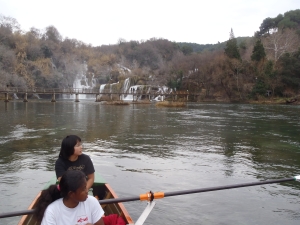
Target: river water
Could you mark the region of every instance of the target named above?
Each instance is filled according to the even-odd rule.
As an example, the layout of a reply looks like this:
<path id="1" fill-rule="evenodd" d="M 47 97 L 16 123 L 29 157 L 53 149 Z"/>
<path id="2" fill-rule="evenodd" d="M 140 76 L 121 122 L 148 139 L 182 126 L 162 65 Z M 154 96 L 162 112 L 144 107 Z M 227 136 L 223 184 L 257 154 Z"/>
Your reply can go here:
<path id="1" fill-rule="evenodd" d="M 85 153 L 91 156 L 96 170 L 104 177 L 120 197 L 130 197 L 151 191 L 169 192 L 291 177 L 300 174 L 300 122 L 299 118 L 300 106 L 274 105 L 219 104 L 188 104 L 186 108 L 159 108 L 152 104 L 133 104 L 124 106 L 106 105 L 90 100 L 81 100 L 78 104 L 71 100 L 62 100 L 52 103 L 47 100 L 31 100 L 27 103 L 17 100 L 0 104 L 1 127 L 0 136 L 0 213 L 25 210 L 38 192 L 54 174 L 54 164 L 59 152 L 61 140 L 68 134 L 76 134 L 82 138 Z M 239 224 L 300 224 L 300 184 L 296 181 L 277 184 L 272 184 L 203 193 L 168 197 L 156 201 L 156 205 L 144 224 L 208 224 L 220 224 L 224 225 Z M 135 222 L 146 206 L 146 202 L 136 202 L 123 203 Z M 16 225 L 20 217 L 0 219 L 0 224 Z"/>

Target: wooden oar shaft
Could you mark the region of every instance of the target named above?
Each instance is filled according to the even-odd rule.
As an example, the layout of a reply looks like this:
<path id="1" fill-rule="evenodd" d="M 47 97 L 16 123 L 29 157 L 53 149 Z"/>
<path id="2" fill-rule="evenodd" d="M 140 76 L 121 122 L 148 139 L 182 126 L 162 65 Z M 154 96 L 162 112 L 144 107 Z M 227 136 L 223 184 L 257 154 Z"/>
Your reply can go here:
<path id="1" fill-rule="evenodd" d="M 153 193 L 154 199 L 158 198 L 174 196 L 181 195 L 206 192 L 221 190 L 238 188 L 250 186 L 265 185 L 263 184 L 279 183 L 292 181 L 299 180 L 300 178 L 298 175 L 297 180 L 295 177 L 291 178 L 286 178 L 274 180 L 261 181 L 257 182 L 245 183 L 232 185 L 228 185 L 215 187 L 196 189 L 186 190 L 182 191 L 168 192 L 162 193 L 164 192 Z M 144 199 L 144 195 L 149 195 L 149 193 L 145 194 L 141 194 L 143 195 L 135 197 L 130 197 L 113 199 L 99 200 L 100 205 L 101 204 L 108 204 L 124 202 L 135 201 Z M 4 213 L 0 214 L 0 218 L 10 217 L 24 215 L 29 214 L 33 214 L 34 210 L 22 210 L 24 211 L 19 211 L 7 213 Z"/>

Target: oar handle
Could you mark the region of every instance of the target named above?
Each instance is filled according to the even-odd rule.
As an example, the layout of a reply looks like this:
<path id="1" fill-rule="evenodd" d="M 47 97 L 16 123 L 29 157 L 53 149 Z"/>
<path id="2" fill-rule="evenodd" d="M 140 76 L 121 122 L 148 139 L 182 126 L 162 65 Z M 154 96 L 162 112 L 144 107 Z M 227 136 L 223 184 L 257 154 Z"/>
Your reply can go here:
<path id="1" fill-rule="evenodd" d="M 34 212 L 33 208 L 32 210 L 26 210 L 11 212 L 6 213 L 2 213 L 0 214 L 0 218 L 4 218 L 17 216 L 29 214 L 33 214 Z"/>

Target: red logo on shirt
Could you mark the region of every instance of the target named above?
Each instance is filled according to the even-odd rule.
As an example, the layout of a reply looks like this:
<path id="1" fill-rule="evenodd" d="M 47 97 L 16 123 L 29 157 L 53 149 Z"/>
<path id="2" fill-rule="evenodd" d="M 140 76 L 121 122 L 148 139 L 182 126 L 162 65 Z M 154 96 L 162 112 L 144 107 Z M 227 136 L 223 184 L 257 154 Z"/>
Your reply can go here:
<path id="1" fill-rule="evenodd" d="M 86 216 L 82 216 L 78 218 L 77 221 L 78 224 L 87 224 L 83 222 L 87 222 L 88 221 L 88 217 Z"/>

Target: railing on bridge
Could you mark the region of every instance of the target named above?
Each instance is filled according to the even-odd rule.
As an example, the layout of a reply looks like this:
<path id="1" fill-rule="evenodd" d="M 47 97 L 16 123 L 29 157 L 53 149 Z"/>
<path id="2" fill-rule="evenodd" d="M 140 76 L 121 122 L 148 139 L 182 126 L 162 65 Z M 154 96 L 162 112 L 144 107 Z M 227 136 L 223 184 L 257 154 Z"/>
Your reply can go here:
<path id="1" fill-rule="evenodd" d="M 177 101 L 179 97 L 180 98 L 184 98 L 187 102 L 189 100 L 189 96 L 196 97 L 200 95 L 199 93 L 190 93 L 187 91 L 179 91 L 167 93 L 162 93 L 155 90 L 138 90 L 124 93 L 122 92 L 112 92 L 105 90 L 100 93 L 99 88 L 30 88 L 26 88 L 8 87 L 1 90 L 0 89 L 0 93 L 5 93 L 5 101 L 8 102 L 8 95 L 15 94 L 24 94 L 24 102 L 27 102 L 27 94 L 52 94 L 52 102 L 55 102 L 55 94 L 75 94 L 76 98 L 75 102 L 79 101 L 78 94 L 94 94 L 96 97 L 96 101 L 98 101 L 98 96 L 100 100 L 102 95 L 107 95 L 111 101 L 113 95 L 117 96 L 122 101 L 122 95 L 133 95 L 133 99 L 138 99 L 139 96 L 144 96 L 149 99 L 153 99 L 157 96 L 164 96 L 164 98 L 168 97 L 173 100 Z"/>
<path id="2" fill-rule="evenodd" d="M 2 89 L 1 88 L 0 93 L 26 93 L 30 94 L 34 93 L 39 94 L 54 94 L 52 93 L 59 94 L 77 94 L 75 93 L 82 94 L 134 94 L 132 93 L 139 94 L 150 94 L 171 95 L 197 95 L 199 94 L 191 93 L 187 92 L 189 91 L 179 91 L 167 93 L 163 93 L 153 90 L 149 92 L 149 91 L 140 90 L 135 92 L 125 92 L 127 93 L 119 92 L 110 92 L 104 91 L 100 93 L 98 88 L 26 88 L 10 87 L 8 88 Z"/>
<path id="3" fill-rule="evenodd" d="M 8 88 L 7 88 L 0 90 L 1 93 L 27 93 L 29 94 L 34 93 L 43 94 L 41 93 L 50 94 L 56 93 L 59 94 L 65 94 L 63 93 L 70 94 L 77 94 L 75 93 L 82 94 L 100 94 L 99 89 L 100 88 L 30 88 L 24 88 L 10 87 Z"/>

